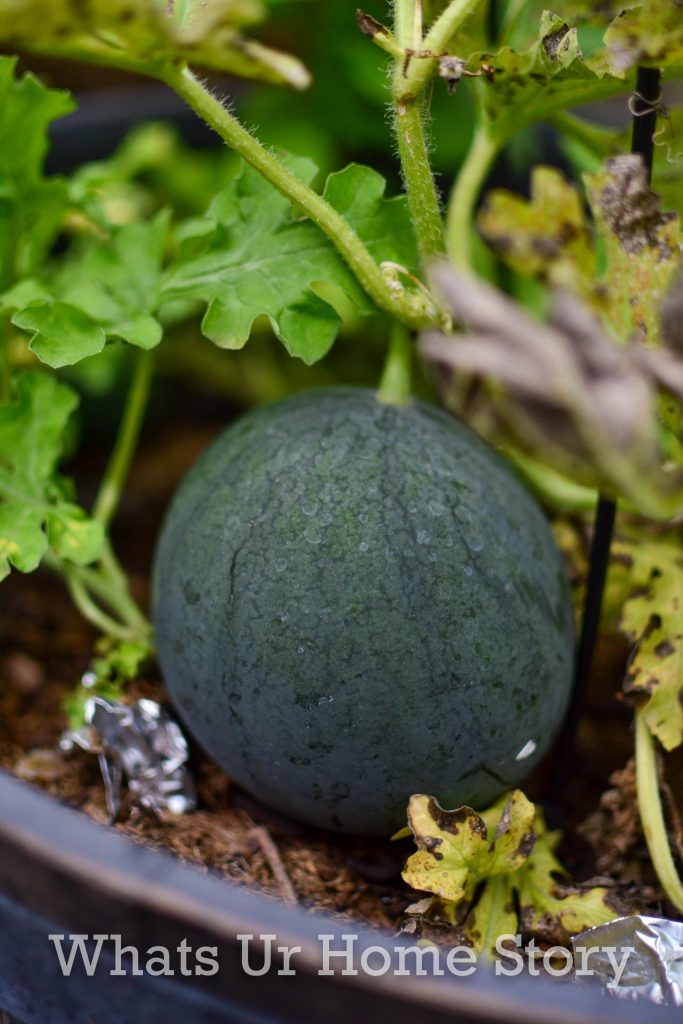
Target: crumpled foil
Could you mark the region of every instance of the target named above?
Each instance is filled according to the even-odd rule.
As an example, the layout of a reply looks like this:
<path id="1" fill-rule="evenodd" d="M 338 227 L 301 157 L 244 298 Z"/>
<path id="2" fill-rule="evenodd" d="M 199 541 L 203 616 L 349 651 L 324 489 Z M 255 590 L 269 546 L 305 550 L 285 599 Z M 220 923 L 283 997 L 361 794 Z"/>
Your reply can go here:
<path id="1" fill-rule="evenodd" d="M 104 784 L 108 811 L 112 822 L 117 818 L 121 807 L 122 788 L 125 781 L 136 805 L 157 813 L 164 811 L 179 814 L 193 810 L 197 803 L 194 783 L 186 763 L 189 755 L 187 743 L 178 725 L 158 702 L 142 698 L 132 705 L 99 697 L 90 697 L 85 706 L 86 727 L 65 734 L 59 744 L 65 752 L 76 746 L 98 756 Z"/>
<path id="2" fill-rule="evenodd" d="M 647 997 L 654 1002 L 666 1005 L 683 1005 L 683 922 L 645 916 L 618 917 L 605 924 L 593 927 L 573 936 L 575 967 L 584 959 L 586 968 L 591 972 L 578 979 L 602 983 L 610 993 L 622 998 Z M 614 962 L 620 963 L 629 949 L 621 977 L 616 978 Z M 612 960 L 607 952 L 612 949 Z"/>

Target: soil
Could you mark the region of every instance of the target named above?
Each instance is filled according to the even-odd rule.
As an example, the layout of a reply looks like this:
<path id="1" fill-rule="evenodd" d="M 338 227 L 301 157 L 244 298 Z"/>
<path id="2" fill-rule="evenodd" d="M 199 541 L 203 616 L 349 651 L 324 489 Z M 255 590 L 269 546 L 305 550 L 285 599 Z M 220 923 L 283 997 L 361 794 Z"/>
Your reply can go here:
<path id="1" fill-rule="evenodd" d="M 192 748 L 192 766 L 199 790 L 199 809 L 190 815 L 155 817 L 126 806 L 113 828 L 146 845 L 166 849 L 176 856 L 279 899 L 394 932 L 405 926 L 405 908 L 418 897 L 400 879 L 401 866 L 414 847 L 409 840 L 393 842 L 336 836 L 308 828 L 277 815 L 234 786 L 198 749 Z M 56 747 L 66 723 L 61 705 L 87 667 L 95 634 L 72 607 L 59 581 L 41 571 L 28 577 L 15 573 L 3 583 L 0 625 L 0 766 L 106 824 L 107 812 L 96 758 L 79 750 L 67 756 Z M 626 766 L 632 750 L 631 709 L 616 697 L 628 652 L 618 637 L 606 636 L 601 639 L 592 689 L 580 726 L 571 770 L 555 784 L 553 794 L 544 793 L 544 781 L 551 774 L 552 758 L 524 788 L 531 799 L 542 801 L 551 827 L 563 827 L 565 836 L 559 855 L 576 881 L 604 875 L 645 912 L 667 912 L 653 878 L 636 813 L 632 770 Z M 202 400 L 200 413 L 194 408 L 170 428 L 167 421 L 148 431 L 117 519 L 114 541 L 131 575 L 135 595 L 146 605 L 148 565 L 163 509 L 183 473 L 229 417 L 220 402 L 217 406 Z M 74 467 L 84 503 L 91 495 L 103 464 L 96 445 Z M 130 697 L 149 696 L 165 701 L 162 683 L 152 674 L 133 685 Z M 433 937 L 449 941 L 443 931 Z M 675 792 L 675 777 L 668 775 Z"/>

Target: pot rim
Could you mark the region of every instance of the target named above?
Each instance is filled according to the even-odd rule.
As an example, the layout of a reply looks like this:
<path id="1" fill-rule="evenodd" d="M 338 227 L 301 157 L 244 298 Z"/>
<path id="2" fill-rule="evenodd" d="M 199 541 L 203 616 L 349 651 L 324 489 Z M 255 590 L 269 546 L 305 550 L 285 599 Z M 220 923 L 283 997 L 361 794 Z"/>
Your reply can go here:
<path id="1" fill-rule="evenodd" d="M 288 906 L 266 895 L 244 889 L 215 874 L 207 874 L 166 852 L 148 849 L 66 805 L 0 770 L 0 838 L 24 863 L 46 867 L 151 913 L 170 915 L 183 923 L 203 927 L 222 939 L 233 942 L 240 933 L 276 934 L 278 941 L 302 947 L 297 959 L 303 972 L 316 973 L 322 961 L 319 934 L 358 935 L 357 950 L 377 945 L 390 949 L 413 944 L 355 923 L 346 930 L 325 913 Z M 470 978 L 386 974 L 373 976 L 361 971 L 351 976 L 336 975 L 330 980 L 408 1000 L 418 1009 L 469 1014 L 470 1018 L 518 1024 L 545 1024 L 551 1018 L 558 1024 L 625 1024 L 655 1015 L 658 1021 L 680 1021 L 679 1010 L 616 1000 L 601 992 L 541 978 L 501 977 L 482 963 Z M 17 899 L 16 886 L 9 885 L 9 896 Z M 0 860 L 0 892 L 5 881 Z"/>

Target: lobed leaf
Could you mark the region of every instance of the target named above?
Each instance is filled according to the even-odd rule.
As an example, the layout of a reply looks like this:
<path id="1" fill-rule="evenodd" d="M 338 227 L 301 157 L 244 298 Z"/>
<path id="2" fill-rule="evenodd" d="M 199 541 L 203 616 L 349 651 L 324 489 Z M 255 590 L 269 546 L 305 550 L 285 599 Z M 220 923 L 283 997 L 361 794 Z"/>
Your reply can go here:
<path id="1" fill-rule="evenodd" d="M 343 290 L 363 314 L 374 309 L 330 241 L 312 221 L 299 217 L 288 202 L 255 172 L 247 167 L 214 201 L 205 220 L 197 221 L 187 232 L 176 264 L 167 274 L 162 293 L 163 300 L 192 299 L 208 305 L 201 329 L 217 346 L 238 350 L 247 342 L 256 318 L 267 315 L 275 332 L 290 353 L 311 365 L 327 353 L 338 331 L 340 318 L 330 302 L 315 291 L 318 286 L 332 285 Z M 385 180 L 369 168 L 353 165 L 328 178 L 323 197 L 354 227 L 375 259 L 394 261 L 412 271 L 418 264 L 405 197 L 385 200 Z M 287 159 L 284 163 L 302 178 L 311 182 L 316 168 L 307 160 Z"/>
<path id="2" fill-rule="evenodd" d="M 429 918 L 431 913 L 462 929 L 477 952 L 492 954 L 499 936 L 517 933 L 521 927 L 554 941 L 567 942 L 573 933 L 614 918 L 616 910 L 610 903 L 610 892 L 602 886 L 566 886 L 560 880 L 565 872 L 553 852 L 560 835 L 547 832 L 541 812 L 518 790 L 506 795 L 481 815 L 466 806 L 450 811 L 444 810 L 433 797 L 414 795 L 409 801 L 408 821 L 419 850 L 408 858 L 402 878 L 416 889 L 434 894 L 434 900 L 413 906 L 408 912 Z"/>
<path id="3" fill-rule="evenodd" d="M 612 893 L 605 886 L 568 886 L 560 880 L 567 874 L 553 851 L 560 836 L 546 831 L 542 815 L 539 810 L 536 820 L 536 826 L 539 836 L 532 855 L 515 878 L 515 887 L 518 895 L 520 923 L 523 929 L 545 937 L 550 941 L 560 940 L 566 943 L 572 935 L 591 927 L 608 922 L 618 915 L 616 907 L 611 904 Z"/>
<path id="4" fill-rule="evenodd" d="M 114 228 L 109 239 L 89 238 L 65 258 L 47 281 L 25 280 L 5 294 L 0 303 L 0 308 L 16 310 L 11 320 L 14 324 L 31 334 L 30 347 L 42 361 L 53 367 L 71 365 L 86 357 L 101 352 L 108 338 L 120 339 L 140 348 L 151 349 L 160 343 L 163 331 L 157 315 L 160 298 L 161 271 L 169 224 L 169 212 L 163 211 L 150 221 L 133 223 Z"/>
<path id="5" fill-rule="evenodd" d="M 57 464 L 61 451 L 64 429 L 78 401 L 75 391 L 50 376 L 37 372 L 23 372 L 14 379 L 14 399 L 0 406 L 0 579 L 5 577 L 13 566 L 23 572 L 30 572 L 37 567 L 49 546 L 62 558 L 82 566 L 95 561 L 101 553 L 104 537 L 101 525 L 93 520 L 65 494 L 64 484 L 57 474 Z"/>
<path id="6" fill-rule="evenodd" d="M 452 811 L 444 810 L 432 796 L 416 795 L 411 797 L 408 808 L 408 822 L 419 850 L 409 858 L 403 873 L 403 879 L 417 889 L 427 891 L 454 902 L 471 898 L 477 885 L 486 878 L 515 871 L 526 860 L 535 839 L 532 831 L 534 807 L 518 789 L 499 801 L 484 816 L 465 806 Z"/>
<path id="7" fill-rule="evenodd" d="M 0 56 L 0 199 L 0 294 L 16 280 L 35 271 L 45 257 L 55 239 L 67 202 L 67 186 L 61 178 L 46 178 L 43 173 L 43 163 L 48 144 L 47 133 L 50 123 L 74 110 L 75 103 L 65 92 L 47 89 L 31 74 L 16 78 L 16 58 Z"/>

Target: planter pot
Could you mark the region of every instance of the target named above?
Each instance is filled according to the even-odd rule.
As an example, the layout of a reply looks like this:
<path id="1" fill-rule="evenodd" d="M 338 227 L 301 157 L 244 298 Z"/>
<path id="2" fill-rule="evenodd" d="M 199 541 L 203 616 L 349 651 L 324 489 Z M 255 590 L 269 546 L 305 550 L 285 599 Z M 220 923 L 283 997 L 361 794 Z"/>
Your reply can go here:
<path id="1" fill-rule="evenodd" d="M 399 940 L 281 903 L 210 876 L 167 856 L 141 847 L 0 772 L 0 1006 L 26 1024 L 176 1024 L 265 1024 L 269 1022 L 344 1024 L 359 1017 L 383 1024 L 458 1022 L 514 1024 L 619 1024 L 680 1021 L 680 1011 L 624 1002 L 567 982 L 523 977 L 500 977 L 481 963 L 470 977 L 397 975 Z M 219 970 L 210 977 L 182 976 L 177 956 L 174 977 L 112 976 L 113 948 L 107 943 L 92 976 L 88 975 L 79 956 L 69 977 L 64 977 L 50 935 L 119 935 L 123 945 L 137 947 L 144 965 L 148 948 L 161 945 L 174 951 L 184 938 L 192 950 L 214 946 Z M 301 947 L 291 958 L 291 976 L 277 976 L 282 959 L 274 954 L 270 971 L 262 976 L 252 977 L 243 969 L 241 935 L 276 936 L 275 945 Z M 357 975 L 341 975 L 345 961 L 330 959 L 334 976 L 317 974 L 324 963 L 324 944 L 341 951 L 352 934 Z M 384 973 L 373 976 L 361 969 L 360 956 L 368 946 L 386 948 L 386 959 L 376 948 L 367 963 Z M 263 966 L 260 942 L 250 946 L 250 970 Z"/>
<path id="2" fill-rule="evenodd" d="M 483 964 L 469 977 L 417 975 L 410 957 L 408 974 L 395 975 L 400 946 L 412 945 L 299 907 L 294 909 L 142 847 L 0 771 L 0 1007 L 25 1024 L 199 1024 L 267 1024 L 273 1022 L 344 1024 L 355 1018 L 372 1020 L 374 1024 L 498 1022 L 508 1024 L 627 1024 L 638 1021 L 680 1021 L 680 1012 L 617 1000 L 570 983 L 525 977 L 500 977 Z M 210 138 L 196 120 L 164 92 L 149 86 L 108 93 L 107 102 L 82 100 L 80 110 L 54 128 L 50 170 L 68 170 L 85 160 L 105 156 L 138 119 L 168 117 L 180 124 L 188 138 L 204 145 Z M 111 975 L 115 960 L 109 939 L 90 975 L 78 955 L 68 976 L 63 973 L 52 936 L 64 936 L 62 948 L 67 956 L 72 936 L 121 936 L 121 944 L 138 950 L 143 965 L 152 946 L 175 950 L 185 939 L 188 949 L 215 948 L 216 974 L 194 975 L 176 952 L 171 960 L 174 976 Z M 244 969 L 242 935 L 255 935 L 248 965 L 253 972 L 262 962 L 260 936 L 275 936 L 275 945 L 299 948 L 292 958 L 292 975 L 277 975 L 283 957 L 274 954 L 271 969 L 257 978 Z M 326 945 L 340 951 L 352 941 L 357 974 L 341 974 L 344 963 L 333 959 L 334 975 L 320 975 Z M 376 947 L 368 963 L 375 973 L 360 969 L 359 958 L 368 947 Z M 84 947 L 90 955 L 96 944 L 92 941 Z"/>

